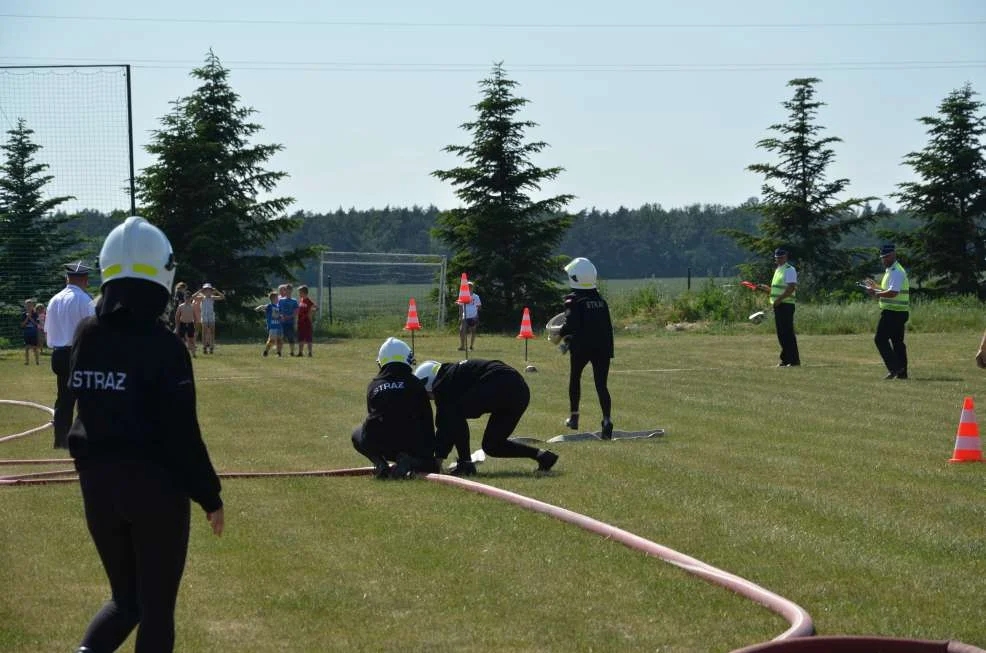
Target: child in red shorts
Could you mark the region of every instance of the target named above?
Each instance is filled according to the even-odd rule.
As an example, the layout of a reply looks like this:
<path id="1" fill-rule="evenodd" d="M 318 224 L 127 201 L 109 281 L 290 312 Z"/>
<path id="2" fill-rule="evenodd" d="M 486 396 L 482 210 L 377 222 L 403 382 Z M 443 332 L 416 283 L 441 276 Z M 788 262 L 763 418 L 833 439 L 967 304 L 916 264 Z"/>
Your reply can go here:
<path id="1" fill-rule="evenodd" d="M 303 348 L 307 343 L 308 356 L 312 358 L 313 331 L 312 312 L 317 309 L 317 305 L 309 298 L 309 289 L 305 284 L 298 288 L 299 295 L 297 319 L 297 334 L 299 346 L 299 351 L 298 355 L 301 356 Z"/>

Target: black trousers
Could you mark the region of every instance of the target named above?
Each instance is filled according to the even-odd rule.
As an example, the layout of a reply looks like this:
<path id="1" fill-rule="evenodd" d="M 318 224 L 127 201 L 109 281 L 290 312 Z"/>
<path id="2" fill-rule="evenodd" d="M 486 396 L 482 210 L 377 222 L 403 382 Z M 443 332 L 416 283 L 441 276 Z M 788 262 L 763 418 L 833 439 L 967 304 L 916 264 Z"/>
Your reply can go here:
<path id="1" fill-rule="evenodd" d="M 189 534 L 190 502 L 186 494 L 177 487 L 167 471 L 151 463 L 114 461 L 102 463 L 79 472 L 88 528 L 110 582 L 111 598 L 92 620 L 80 645 L 98 653 L 115 651 L 139 624 L 134 653 L 171 653 L 174 643 L 174 611 L 179 587 L 185 564 Z"/>
<path id="2" fill-rule="evenodd" d="M 488 455 L 495 457 L 536 459 L 539 449 L 509 440 L 529 404 L 530 392 L 526 382 L 520 374 L 504 373 L 493 377 L 487 382 L 473 389 L 475 393 L 482 394 L 482 399 L 470 396 L 472 392 L 467 394 L 463 402 L 466 407 L 473 403 L 483 403 L 492 407 L 482 439 L 482 449 Z"/>
<path id="3" fill-rule="evenodd" d="M 775 322 L 777 338 L 781 348 L 780 357 L 781 364 L 788 365 L 800 365 L 800 359 L 797 341 L 794 329 L 794 316 L 796 304 L 782 303 L 774 309 Z"/>
<path id="4" fill-rule="evenodd" d="M 411 467 L 413 471 L 426 473 L 438 471 L 432 447 L 433 443 L 422 442 L 418 443 L 408 443 L 404 446 L 400 446 L 378 442 L 367 436 L 364 425 L 353 428 L 351 438 L 354 448 L 361 454 L 368 458 L 375 467 L 386 466 L 388 462 L 396 462 L 401 455 L 407 455 L 413 458 Z"/>
<path id="5" fill-rule="evenodd" d="M 68 448 L 67 437 L 73 422 L 74 399 L 68 386 L 71 348 L 65 347 L 53 349 L 51 359 L 51 369 L 56 374 L 57 394 L 54 409 L 53 425 L 54 429 L 54 448 Z"/>
<path id="6" fill-rule="evenodd" d="M 608 375 L 610 364 L 610 355 L 606 352 L 573 350 L 570 354 L 570 381 L 569 385 L 570 411 L 574 413 L 579 412 L 581 393 L 581 378 L 583 371 L 587 364 L 592 364 L 595 387 L 604 419 L 611 416 L 611 398 L 608 388 Z"/>
<path id="7" fill-rule="evenodd" d="M 904 342 L 905 326 L 909 318 L 909 311 L 882 310 L 874 340 L 877 348 L 889 372 L 906 374 L 908 366 L 906 346 Z"/>

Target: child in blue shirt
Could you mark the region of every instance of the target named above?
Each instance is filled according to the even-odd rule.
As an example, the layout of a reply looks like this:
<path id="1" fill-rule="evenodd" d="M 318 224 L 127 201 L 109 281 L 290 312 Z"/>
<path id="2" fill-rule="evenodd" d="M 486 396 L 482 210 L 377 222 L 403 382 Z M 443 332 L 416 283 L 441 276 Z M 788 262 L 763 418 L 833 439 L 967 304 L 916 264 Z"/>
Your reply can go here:
<path id="1" fill-rule="evenodd" d="M 274 346 L 277 356 L 280 357 L 282 348 L 282 331 L 278 306 L 278 294 L 272 291 L 269 295 L 269 304 L 256 307 L 257 311 L 264 310 L 268 337 L 262 356 L 267 357 L 272 346 Z"/>
<path id="2" fill-rule="evenodd" d="M 289 355 L 294 357 L 295 333 L 295 320 L 298 310 L 298 301 L 292 298 L 293 290 L 293 286 L 289 284 L 284 284 L 279 287 L 280 297 L 277 304 L 280 320 L 283 340 L 289 343 Z"/>

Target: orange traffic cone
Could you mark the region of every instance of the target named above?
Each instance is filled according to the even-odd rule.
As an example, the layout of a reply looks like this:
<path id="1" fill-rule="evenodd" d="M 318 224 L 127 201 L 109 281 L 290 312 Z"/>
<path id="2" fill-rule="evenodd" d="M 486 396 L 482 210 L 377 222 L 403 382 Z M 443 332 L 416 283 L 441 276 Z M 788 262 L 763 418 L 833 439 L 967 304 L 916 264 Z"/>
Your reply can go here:
<path id="1" fill-rule="evenodd" d="M 472 301 L 471 294 L 466 273 L 462 273 L 460 283 L 459 295 L 455 303 L 462 304 L 470 304 Z"/>
<path id="2" fill-rule="evenodd" d="M 519 334 L 515 337 L 518 339 L 533 339 L 534 335 L 532 330 L 531 320 L 529 310 L 526 306 L 523 311 Z"/>
<path id="3" fill-rule="evenodd" d="M 983 462 L 980 437 L 972 397 L 966 397 L 961 415 L 957 433 L 953 456 L 949 461 L 950 463 L 965 462 Z"/>
<path id="4" fill-rule="evenodd" d="M 419 321 L 415 302 L 414 298 L 410 298 L 407 315 L 406 323 L 403 329 L 411 331 L 420 330 L 421 326 Z"/>

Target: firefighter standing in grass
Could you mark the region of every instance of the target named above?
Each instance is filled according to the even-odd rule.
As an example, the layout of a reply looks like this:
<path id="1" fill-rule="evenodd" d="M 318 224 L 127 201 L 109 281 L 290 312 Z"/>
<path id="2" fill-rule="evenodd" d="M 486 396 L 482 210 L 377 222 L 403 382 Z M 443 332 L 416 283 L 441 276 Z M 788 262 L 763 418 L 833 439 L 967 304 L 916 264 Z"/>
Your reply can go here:
<path id="1" fill-rule="evenodd" d="M 573 260 L 564 268 L 573 292 L 564 297 L 565 321 L 559 332 L 562 342 L 562 352 L 570 351 L 570 369 L 569 392 L 571 414 L 564 424 L 575 431 L 579 428 L 579 413 L 582 373 L 587 364 L 592 363 L 594 381 L 603 417 L 601 424 L 601 438 L 612 439 L 611 398 L 608 389 L 608 374 L 611 360 L 614 356 L 613 329 L 608 305 L 597 290 L 597 269 L 588 259 L 579 257 Z"/>
<path id="2" fill-rule="evenodd" d="M 423 362 L 414 373 L 424 383 L 424 388 L 436 403 L 436 418 L 437 458 L 445 458 L 455 447 L 459 459 L 452 474 L 462 476 L 474 475 L 476 470 L 470 451 L 468 419 L 477 418 L 486 413 L 490 414 L 482 441 L 482 448 L 490 457 L 529 458 L 538 462 L 537 472 L 550 470 L 558 460 L 557 454 L 547 450 L 540 450 L 508 439 L 518 424 L 529 403 L 530 393 L 526 382 L 518 371 L 500 361 L 494 360 L 472 359 L 457 363 Z"/>
<path id="3" fill-rule="evenodd" d="M 70 354 L 69 386 L 78 403 L 78 415 L 68 434 L 68 446 L 78 471 L 87 525 L 109 580 L 112 596 L 90 623 L 77 651 L 104 653 L 118 649 L 136 626 L 136 653 L 173 651 L 175 603 L 186 559 L 190 525 L 190 499 L 200 504 L 215 536 L 223 533 L 224 517 L 219 482 L 203 442 L 197 420 L 191 359 L 181 341 L 159 320 L 167 305 L 176 268 L 171 246 L 164 233 L 140 217 L 130 217 L 108 234 L 99 256 L 103 282 L 95 316 L 83 320 Z"/>
<path id="4" fill-rule="evenodd" d="M 435 439 L 431 405 L 424 389 L 413 373 L 413 353 L 407 344 L 396 338 L 388 338 L 379 349 L 377 363 L 380 369 L 367 388 L 367 416 L 362 425 L 353 430 L 352 439 L 354 448 L 374 464 L 376 478 L 407 478 L 414 472 L 426 473 L 439 471 L 435 458 Z M 389 466 L 389 460 L 397 463 L 392 471 Z"/>

